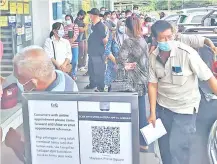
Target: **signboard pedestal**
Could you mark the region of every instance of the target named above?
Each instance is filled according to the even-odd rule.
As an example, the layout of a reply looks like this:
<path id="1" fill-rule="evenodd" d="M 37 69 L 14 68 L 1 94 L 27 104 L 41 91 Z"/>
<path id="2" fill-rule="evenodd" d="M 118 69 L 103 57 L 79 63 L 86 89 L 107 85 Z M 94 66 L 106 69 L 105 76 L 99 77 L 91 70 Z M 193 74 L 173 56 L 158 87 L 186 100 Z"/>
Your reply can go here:
<path id="1" fill-rule="evenodd" d="M 134 93 L 52 93 L 37 92 L 33 93 L 24 93 L 23 98 L 23 109 L 24 127 L 26 146 L 26 164 L 45 164 L 49 163 L 56 164 L 62 163 L 67 164 L 119 164 L 139 164 L 139 140 L 138 117 L 138 95 Z"/>

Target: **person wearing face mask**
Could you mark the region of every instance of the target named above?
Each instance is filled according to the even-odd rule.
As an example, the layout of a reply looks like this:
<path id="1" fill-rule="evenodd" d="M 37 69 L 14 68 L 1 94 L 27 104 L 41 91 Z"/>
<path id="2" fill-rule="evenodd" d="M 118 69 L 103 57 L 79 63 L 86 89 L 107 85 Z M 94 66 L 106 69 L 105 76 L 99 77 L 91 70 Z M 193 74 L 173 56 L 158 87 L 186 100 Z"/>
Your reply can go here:
<path id="1" fill-rule="evenodd" d="M 140 19 L 136 17 L 131 16 L 126 19 L 126 34 L 127 34 L 129 38 L 124 40 L 124 41 L 120 49 L 120 50 L 117 62 L 118 64 L 117 76 L 117 80 L 122 80 L 127 78 L 130 82 L 126 85 L 130 85 L 131 88 L 138 93 L 139 116 L 139 127 L 140 129 L 147 125 L 146 113 L 146 109 L 145 96 L 147 92 L 148 72 L 148 46 L 145 40 L 142 36 L 142 33 Z M 140 151 L 144 152 L 148 149 L 147 145 L 141 133 L 139 133 L 140 139 Z M 114 91 L 112 87 L 111 86 L 111 91 L 113 90 Z M 126 90 L 122 90 L 123 93 Z"/>
<path id="2" fill-rule="evenodd" d="M 171 24 L 163 20 L 159 20 L 153 24 L 151 30 L 158 43 L 158 47 L 156 49 L 150 56 L 148 94 L 149 92 L 150 108 L 150 116 L 148 120 L 151 123 L 155 126 L 156 118 L 157 115 L 162 121 L 167 131 L 166 135 L 159 139 L 159 144 L 162 160 L 164 164 L 190 164 L 192 139 L 196 131 L 196 118 L 198 111 L 201 98 L 198 83 L 198 78 L 202 81 L 207 81 L 213 93 L 217 95 L 217 80 L 211 71 L 194 49 L 187 45 L 179 41 L 175 41 Z"/>
<path id="3" fill-rule="evenodd" d="M 14 75 L 17 79 L 17 83 L 21 91 L 29 92 L 32 91 L 39 91 L 44 92 L 42 91 L 59 92 L 79 92 L 76 84 L 73 80 L 69 75 L 59 70 L 55 70 L 55 68 L 50 58 L 44 49 L 38 46 L 31 46 L 25 48 L 15 56 L 13 61 L 14 67 Z M 13 150 L 18 158 L 25 163 L 24 146 L 25 142 L 21 139 L 21 135 L 17 131 L 12 128 L 10 128 L 6 136 L 5 141 L 5 145 Z"/>
<path id="4" fill-rule="evenodd" d="M 133 9 L 133 13 L 137 15 L 139 15 L 140 14 L 138 6 L 134 6 Z"/>
<path id="5" fill-rule="evenodd" d="M 76 80 L 76 75 L 78 62 L 79 48 L 79 43 L 80 39 L 78 42 L 79 33 L 79 29 L 78 25 L 74 23 L 73 17 L 71 15 L 67 15 L 65 16 L 66 26 L 64 28 L 65 33 L 64 38 L 68 40 L 69 41 L 71 45 L 72 57 L 72 62 L 71 60 L 72 67 L 71 78 L 72 76 L 73 80 Z"/>
<path id="6" fill-rule="evenodd" d="M 70 63 L 72 58 L 71 51 L 71 46 L 68 40 L 67 40 L 63 38 L 65 33 L 64 31 L 64 27 L 62 23 L 57 22 L 52 25 L 52 30 L 50 33 L 50 37 L 46 39 L 44 46 L 44 48 L 47 53 L 51 59 L 56 69 L 60 70 L 66 73 L 70 73 L 72 68 L 71 64 Z"/>
<path id="7" fill-rule="evenodd" d="M 86 17 L 86 12 L 84 10 L 80 10 L 77 14 L 77 18 L 75 19 L 74 23 L 78 25 L 79 29 L 79 35 L 77 40 L 79 41 L 78 44 L 79 42 L 79 47 L 78 64 L 78 69 L 80 70 L 84 70 L 87 65 L 86 60 L 87 62 L 87 43 L 86 39 L 87 39 L 86 35 L 87 29 L 88 28 L 87 24 L 84 23 L 85 15 Z"/>
<path id="8" fill-rule="evenodd" d="M 109 33 L 108 34 L 110 38 L 112 34 L 112 32 L 116 30 L 116 26 L 114 22 L 112 22 L 111 17 L 111 13 L 109 12 L 105 12 L 104 16 L 104 20 L 103 23 L 105 24 L 109 31 Z"/>
<path id="9" fill-rule="evenodd" d="M 106 45 L 105 52 L 105 56 L 106 56 L 108 60 L 107 64 L 107 68 L 105 74 L 105 90 L 106 92 L 110 91 L 110 86 L 112 82 L 116 79 L 116 77 L 117 69 L 116 71 L 117 65 L 116 60 L 118 57 L 119 51 L 122 45 L 124 40 L 128 38 L 128 37 L 125 32 L 126 31 L 125 22 L 124 20 L 120 20 L 117 24 L 117 29 L 115 33 L 110 37 L 107 44 Z"/>
<path id="10" fill-rule="evenodd" d="M 111 20 L 115 25 L 116 26 L 117 26 L 118 18 L 117 19 L 117 14 L 114 10 L 111 14 Z"/>
<path id="11" fill-rule="evenodd" d="M 132 11 L 130 10 L 126 10 L 125 13 L 125 18 L 131 17 L 132 15 Z"/>
<path id="12" fill-rule="evenodd" d="M 178 32 L 178 28 L 174 25 L 172 25 L 173 29 L 173 33 L 174 39 L 188 45 L 189 46 L 195 49 L 201 48 L 205 46 L 205 45 L 209 47 L 210 47 L 215 56 L 217 53 L 217 48 L 214 44 L 209 38 L 203 37 L 199 35 L 190 35 L 182 34 Z M 157 48 L 158 44 L 158 43 L 156 39 L 152 37 L 151 45 L 150 48 L 149 52 L 150 54 Z"/>

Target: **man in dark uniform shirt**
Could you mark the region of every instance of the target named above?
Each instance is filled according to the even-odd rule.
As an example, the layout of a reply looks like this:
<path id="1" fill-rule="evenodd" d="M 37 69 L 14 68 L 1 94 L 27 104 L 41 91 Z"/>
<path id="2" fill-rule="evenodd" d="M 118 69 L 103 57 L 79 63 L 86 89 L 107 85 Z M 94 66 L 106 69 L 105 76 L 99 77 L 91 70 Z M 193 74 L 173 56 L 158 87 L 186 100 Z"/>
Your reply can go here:
<path id="1" fill-rule="evenodd" d="M 92 28 L 92 32 L 89 37 L 88 42 L 88 50 L 89 58 L 88 65 L 88 69 L 90 84 L 84 88 L 89 89 L 94 89 L 96 86 L 97 88 L 95 91 L 99 92 L 104 91 L 104 76 L 106 67 L 105 62 L 104 56 L 105 46 L 107 42 L 106 31 L 105 25 L 100 21 L 100 16 L 99 18 L 100 13 L 98 9 L 94 8 L 92 9 L 88 13 L 90 16 L 90 18 L 93 23 Z"/>

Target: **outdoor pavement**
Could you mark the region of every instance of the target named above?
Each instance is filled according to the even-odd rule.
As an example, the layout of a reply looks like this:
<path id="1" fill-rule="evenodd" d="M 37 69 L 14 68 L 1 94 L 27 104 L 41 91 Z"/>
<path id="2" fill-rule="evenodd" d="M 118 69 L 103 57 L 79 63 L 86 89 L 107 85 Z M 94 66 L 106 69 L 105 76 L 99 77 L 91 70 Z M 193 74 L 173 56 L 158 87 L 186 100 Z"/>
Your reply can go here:
<path id="1" fill-rule="evenodd" d="M 2 143 L 1 150 L 1 162 L 0 164 L 21 164 L 23 163 L 19 161 L 12 150 L 10 148 L 6 147 L 4 143 Z M 89 77 L 88 76 L 84 76 L 82 75 L 86 72 L 79 72 L 78 75 L 76 82 L 78 86 L 79 90 L 79 91 L 84 92 L 91 92 L 94 90 L 87 90 L 83 88 L 87 85 L 88 85 L 89 79 Z M 159 164 L 159 159 L 157 159 L 153 153 L 141 153 L 140 156 L 140 163 L 143 164 Z M 23 126 L 21 125 L 17 130 L 23 134 Z"/>

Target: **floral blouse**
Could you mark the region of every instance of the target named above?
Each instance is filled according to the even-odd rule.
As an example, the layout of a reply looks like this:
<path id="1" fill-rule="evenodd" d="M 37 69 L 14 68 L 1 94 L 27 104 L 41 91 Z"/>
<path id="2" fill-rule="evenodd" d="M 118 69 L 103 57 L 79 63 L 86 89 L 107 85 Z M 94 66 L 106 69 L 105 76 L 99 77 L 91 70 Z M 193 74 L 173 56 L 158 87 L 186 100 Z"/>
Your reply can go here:
<path id="1" fill-rule="evenodd" d="M 124 64 L 127 63 L 131 63 L 136 62 L 137 64 L 137 68 L 136 66 L 135 70 L 127 71 L 127 77 L 129 78 L 133 85 L 134 89 L 138 92 L 139 96 L 141 96 L 145 94 L 147 90 L 148 76 L 148 67 L 149 63 L 148 58 L 148 46 L 144 38 L 140 37 L 142 38 L 130 38 L 125 40 L 122 45 L 119 53 L 118 62 L 120 64 L 124 67 Z"/>

